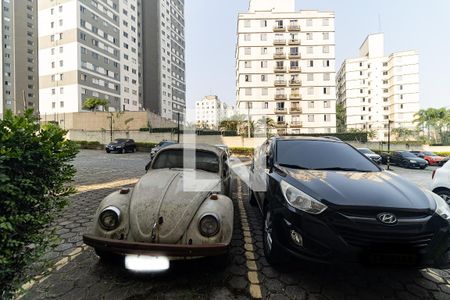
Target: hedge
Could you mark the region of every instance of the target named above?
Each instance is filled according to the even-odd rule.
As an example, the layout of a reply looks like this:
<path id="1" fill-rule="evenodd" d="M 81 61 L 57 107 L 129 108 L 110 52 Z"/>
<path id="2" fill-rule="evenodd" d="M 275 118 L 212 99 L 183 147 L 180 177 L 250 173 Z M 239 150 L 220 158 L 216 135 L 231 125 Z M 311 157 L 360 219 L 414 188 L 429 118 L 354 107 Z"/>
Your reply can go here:
<path id="1" fill-rule="evenodd" d="M 254 148 L 238 147 L 231 147 L 230 150 L 233 155 L 244 156 L 253 156 L 254 150 Z"/>
<path id="2" fill-rule="evenodd" d="M 74 141 L 79 147 L 81 149 L 88 149 L 99 150 L 103 149 L 103 145 L 100 142 L 96 141 Z"/>
<path id="3" fill-rule="evenodd" d="M 76 191 L 70 184 L 76 171 L 70 162 L 74 159 L 78 151 L 75 143 L 64 139 L 67 132 L 53 124 L 47 124 L 40 127 L 37 119 L 33 114 L 32 110 L 27 110 L 23 116 L 13 116 L 12 111 L 7 111 L 0 123 L 0 246 L 0 299 L 12 298 L 21 283 L 29 279 L 30 273 L 28 268 L 34 263 L 41 262 L 40 257 L 56 244 L 57 236 L 51 225 L 60 212 L 67 204 L 67 197 Z"/>
<path id="4" fill-rule="evenodd" d="M 352 133 L 354 132 L 349 132 L 347 133 L 321 133 L 301 134 L 289 134 L 286 136 L 299 136 L 320 137 L 327 137 L 327 136 L 331 137 L 335 137 L 343 141 L 355 141 L 359 142 L 364 143 L 368 141 L 368 137 L 367 133 L 361 132 Z"/>

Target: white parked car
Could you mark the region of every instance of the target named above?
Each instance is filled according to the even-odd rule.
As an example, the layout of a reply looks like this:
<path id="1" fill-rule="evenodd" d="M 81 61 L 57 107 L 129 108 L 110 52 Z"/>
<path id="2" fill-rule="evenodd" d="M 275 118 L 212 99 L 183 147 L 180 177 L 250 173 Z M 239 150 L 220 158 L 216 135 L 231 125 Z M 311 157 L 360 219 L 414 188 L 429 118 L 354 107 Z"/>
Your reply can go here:
<path id="1" fill-rule="evenodd" d="M 450 161 L 449 161 L 440 168 L 433 171 L 432 176 L 433 181 L 432 182 L 432 191 L 437 194 L 440 195 L 450 206 Z"/>

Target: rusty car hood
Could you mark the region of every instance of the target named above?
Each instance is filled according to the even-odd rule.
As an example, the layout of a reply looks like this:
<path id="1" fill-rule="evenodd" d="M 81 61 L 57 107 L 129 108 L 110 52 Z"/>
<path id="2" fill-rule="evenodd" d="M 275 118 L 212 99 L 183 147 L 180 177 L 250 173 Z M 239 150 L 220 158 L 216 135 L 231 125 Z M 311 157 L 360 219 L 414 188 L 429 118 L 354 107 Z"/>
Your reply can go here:
<path id="1" fill-rule="evenodd" d="M 139 242 L 164 243 L 179 243 L 182 237 L 202 203 L 210 192 L 215 190 L 220 189 L 220 175 L 200 170 L 172 169 L 157 169 L 151 170 L 144 176 L 140 180 L 136 185 L 131 199 L 129 209 L 130 231 L 128 239 Z"/>

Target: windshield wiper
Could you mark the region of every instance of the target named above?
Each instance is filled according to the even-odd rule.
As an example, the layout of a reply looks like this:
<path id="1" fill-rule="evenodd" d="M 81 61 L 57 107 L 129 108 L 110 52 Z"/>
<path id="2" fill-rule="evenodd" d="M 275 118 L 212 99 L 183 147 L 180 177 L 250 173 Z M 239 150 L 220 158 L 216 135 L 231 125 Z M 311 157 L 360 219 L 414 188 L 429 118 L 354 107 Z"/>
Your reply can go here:
<path id="1" fill-rule="evenodd" d="M 321 170 L 338 171 L 345 171 L 362 172 L 374 172 L 371 170 L 365 170 L 353 168 L 337 167 L 328 167 L 324 168 L 315 168 L 312 170 Z"/>
<path id="2" fill-rule="evenodd" d="M 304 167 L 302 166 L 289 164 L 279 163 L 279 167 L 280 166 L 288 168 L 297 169 L 306 170 L 310 170 L 310 168 Z"/>

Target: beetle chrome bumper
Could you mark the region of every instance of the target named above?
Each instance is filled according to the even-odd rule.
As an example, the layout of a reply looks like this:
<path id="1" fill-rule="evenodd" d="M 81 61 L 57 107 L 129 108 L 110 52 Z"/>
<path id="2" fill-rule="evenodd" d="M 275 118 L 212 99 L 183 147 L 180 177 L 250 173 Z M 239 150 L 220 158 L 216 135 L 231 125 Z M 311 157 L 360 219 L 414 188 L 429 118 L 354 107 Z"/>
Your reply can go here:
<path id="1" fill-rule="evenodd" d="M 229 245 L 225 244 L 213 244 L 191 245 L 167 244 L 160 244 L 137 242 L 133 242 L 122 240 L 116 240 L 98 237 L 91 235 L 83 235 L 83 242 L 88 245 L 100 250 L 106 251 L 119 254 L 137 254 L 158 255 L 172 257 L 192 257 L 215 256 L 224 254 L 229 250 Z"/>

